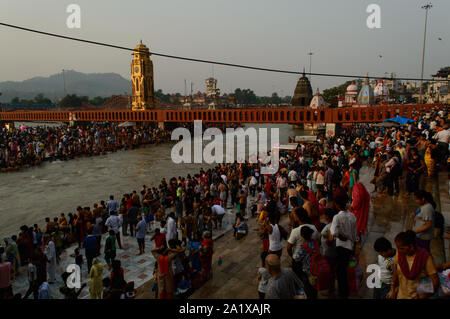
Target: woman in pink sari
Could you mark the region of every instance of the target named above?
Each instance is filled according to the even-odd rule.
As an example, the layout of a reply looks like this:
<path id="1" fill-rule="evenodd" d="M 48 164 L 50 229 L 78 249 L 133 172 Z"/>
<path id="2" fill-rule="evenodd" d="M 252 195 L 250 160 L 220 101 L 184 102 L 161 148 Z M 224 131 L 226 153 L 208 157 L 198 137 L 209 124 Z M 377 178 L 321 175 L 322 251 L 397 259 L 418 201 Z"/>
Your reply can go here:
<path id="1" fill-rule="evenodd" d="M 352 194 L 353 202 L 351 208 L 349 209 L 355 216 L 357 220 L 357 236 L 359 237 L 367 232 L 367 228 L 368 218 L 370 206 L 370 195 L 363 184 L 361 182 L 357 182 L 354 186 L 352 190 Z"/>

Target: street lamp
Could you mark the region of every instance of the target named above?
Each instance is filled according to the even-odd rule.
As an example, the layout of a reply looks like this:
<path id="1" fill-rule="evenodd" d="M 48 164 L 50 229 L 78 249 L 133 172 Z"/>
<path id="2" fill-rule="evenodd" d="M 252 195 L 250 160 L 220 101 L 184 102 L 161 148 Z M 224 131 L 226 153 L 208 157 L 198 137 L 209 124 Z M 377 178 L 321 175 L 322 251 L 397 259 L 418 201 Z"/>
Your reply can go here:
<path id="1" fill-rule="evenodd" d="M 428 15 L 428 11 L 434 6 L 430 3 L 426 5 L 425 5 L 420 8 L 425 9 L 426 13 L 425 18 L 425 25 L 424 36 L 423 49 L 422 60 L 421 77 L 420 96 L 420 103 L 423 103 L 423 81 L 424 65 L 425 53 L 426 39 L 427 21 Z"/>

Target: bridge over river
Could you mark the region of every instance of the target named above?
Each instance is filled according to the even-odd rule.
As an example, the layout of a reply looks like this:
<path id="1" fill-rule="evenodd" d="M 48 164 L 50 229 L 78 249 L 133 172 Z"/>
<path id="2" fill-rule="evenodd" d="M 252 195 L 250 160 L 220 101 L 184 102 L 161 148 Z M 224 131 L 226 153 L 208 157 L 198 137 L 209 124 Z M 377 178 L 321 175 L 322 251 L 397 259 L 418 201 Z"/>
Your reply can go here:
<path id="1" fill-rule="evenodd" d="M 412 118 L 415 114 L 430 110 L 434 107 L 442 107 L 442 104 L 414 104 L 412 105 L 393 105 L 362 107 L 328 108 L 315 109 L 305 108 L 268 108 L 197 110 L 175 110 L 171 109 L 165 110 L 160 109 L 139 111 L 123 110 L 83 111 L 22 111 L 0 112 L 0 122 L 12 122 L 16 121 L 25 122 L 43 122 L 98 121 L 123 122 L 127 121 L 140 122 L 156 122 L 160 123 L 173 122 L 192 122 L 196 120 L 214 123 L 268 123 L 301 124 L 308 123 L 312 124 L 327 123 L 376 123 L 397 116 Z"/>

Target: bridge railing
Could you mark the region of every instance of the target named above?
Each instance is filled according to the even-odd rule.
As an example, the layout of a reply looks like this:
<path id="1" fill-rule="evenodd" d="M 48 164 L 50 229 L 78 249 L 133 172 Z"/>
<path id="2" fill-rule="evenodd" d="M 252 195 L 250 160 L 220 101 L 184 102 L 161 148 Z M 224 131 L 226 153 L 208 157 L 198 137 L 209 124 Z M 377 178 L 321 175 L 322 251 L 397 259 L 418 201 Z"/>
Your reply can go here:
<path id="1" fill-rule="evenodd" d="M 230 123 L 234 122 L 247 123 L 290 123 L 294 124 L 309 123 L 315 124 L 322 123 L 351 123 L 380 122 L 385 119 L 397 116 L 412 118 L 415 114 L 429 111 L 434 107 L 442 107 L 442 104 L 418 104 L 416 105 L 395 105 L 381 106 L 314 109 L 285 108 L 275 109 L 271 108 L 247 109 L 188 110 L 156 110 L 134 111 L 129 110 L 115 111 L 28 111 L 0 112 L 0 121 L 47 121 L 68 122 L 72 120 L 76 121 L 109 122 L 191 122 L 195 120 L 201 120 L 205 122 Z"/>

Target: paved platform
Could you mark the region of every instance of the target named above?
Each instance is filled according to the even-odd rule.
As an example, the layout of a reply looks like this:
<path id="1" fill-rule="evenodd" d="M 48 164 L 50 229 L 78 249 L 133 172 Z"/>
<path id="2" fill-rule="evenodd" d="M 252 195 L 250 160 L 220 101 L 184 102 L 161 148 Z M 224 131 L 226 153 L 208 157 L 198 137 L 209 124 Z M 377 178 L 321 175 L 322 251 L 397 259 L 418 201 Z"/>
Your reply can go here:
<path id="1" fill-rule="evenodd" d="M 261 266 L 260 255 L 261 242 L 256 230 L 256 219 L 249 219 L 249 234 L 244 239 L 236 241 L 230 232 L 214 242 L 213 269 L 213 278 L 193 293 L 189 298 L 196 299 L 258 299 L 257 285 L 257 268 Z M 377 255 L 373 248 L 374 241 L 383 235 L 393 243 L 395 236 L 400 232 L 411 227 L 410 212 L 418 208 L 412 197 L 398 196 L 379 196 L 375 193 L 371 193 L 371 209 L 369 214 L 368 233 L 363 239 L 360 255 L 360 259 L 364 276 L 358 293 L 351 294 L 350 299 L 372 299 L 373 291 L 365 285 L 368 273 L 365 273 L 366 265 L 376 263 Z M 359 174 L 362 181 L 370 193 L 374 190 L 374 186 L 370 184 L 373 174 L 373 168 L 364 166 Z M 443 241 L 437 238 L 432 241 L 432 252 L 437 264 L 443 259 Z M 151 282 L 145 284 L 138 289 L 138 298 L 155 298 L 151 290 Z M 433 192 L 433 196 L 436 196 L 437 183 L 432 180 L 423 179 L 422 187 Z M 283 253 L 281 260 L 282 267 L 290 267 L 290 259 L 286 253 L 286 241 L 282 241 Z M 332 299 L 337 297 L 333 294 L 327 295 L 319 293 L 319 299 Z M 281 226 L 286 226 L 289 220 L 285 215 L 280 222 Z M 222 256 L 222 265 L 218 264 L 218 256 Z"/>
<path id="2" fill-rule="evenodd" d="M 129 236 L 121 236 L 122 245 L 123 249 L 117 249 L 117 255 L 116 259 L 120 260 L 125 272 L 125 281 L 134 281 L 136 289 L 153 278 L 153 272 L 155 260 L 150 251 L 156 246 L 150 240 L 153 233 L 146 235 L 146 249 L 143 255 L 137 256 L 139 250 L 136 238 Z M 61 260 L 56 270 L 56 275 L 57 283 L 49 285 L 52 299 L 62 299 L 65 297 L 59 292 L 59 288 L 63 285 L 61 275 L 69 264 L 74 264 L 74 257 L 71 257 L 77 245 L 76 244 L 64 250 L 61 256 Z M 20 268 L 20 274 L 12 281 L 13 293 L 20 293 L 23 297 L 28 289 L 27 268 L 24 266 Z M 219 238 L 231 230 L 234 222 L 234 214 L 229 208 L 223 220 L 223 228 L 219 230 L 213 230 L 213 239 Z M 87 283 L 87 285 L 80 294 L 80 299 L 89 299 L 89 276 L 87 272 L 87 267 L 86 258 L 84 258 L 84 264 L 82 270 L 82 283 Z M 104 245 L 107 236 L 105 233 L 102 237 L 102 255 L 97 257 L 104 267 L 103 274 L 103 278 L 108 277 L 110 272 L 104 259 Z M 82 248 L 80 253 L 85 254 Z M 159 226 L 158 222 L 155 227 Z M 33 295 L 28 298 L 33 298 Z"/>
<path id="3" fill-rule="evenodd" d="M 261 241 L 257 233 L 256 218 L 248 218 L 249 234 L 239 241 L 234 238 L 231 231 L 234 220 L 234 212 L 229 208 L 223 222 L 224 229 L 213 233 L 214 244 L 213 267 L 213 278 L 192 294 L 190 298 L 197 299 L 257 299 L 257 268 L 261 266 L 260 251 Z M 376 253 L 373 249 L 373 243 L 379 237 L 384 236 L 392 242 L 397 234 L 411 226 L 409 213 L 418 207 L 412 197 L 396 196 L 392 197 L 388 196 L 381 197 L 373 192 L 368 224 L 369 232 L 363 239 L 360 257 L 363 270 L 367 269 L 366 265 L 376 262 Z M 152 292 L 154 259 L 149 250 L 155 246 L 149 241 L 150 235 L 146 239 L 146 253 L 142 256 L 136 256 L 138 249 L 136 238 L 127 237 L 123 238 L 123 250 L 118 250 L 118 256 L 125 270 L 125 278 L 128 282 L 133 280 L 138 291 L 137 298 L 141 299 L 154 298 L 154 293 Z M 439 183 L 432 180 L 423 179 L 422 185 L 425 189 L 432 192 L 438 203 L 437 194 L 439 191 L 441 210 L 449 227 L 449 220 L 450 206 L 448 181 L 439 176 Z M 60 275 L 68 264 L 73 263 L 72 256 L 75 245 L 63 252 L 61 264 L 57 270 L 57 283 L 51 286 L 52 297 L 56 299 L 63 298 L 58 290 L 62 283 Z M 437 264 L 448 259 L 448 239 L 445 245 L 447 252 L 447 258 L 444 254 L 444 242 L 436 237 L 432 242 L 432 253 Z M 13 284 L 13 291 L 24 294 L 28 287 L 26 275 L 26 268 L 22 267 L 20 276 Z M 359 176 L 369 192 L 373 191 L 373 186 L 370 182 L 373 168 L 364 166 Z M 372 298 L 373 291 L 362 284 L 359 293 L 350 296 L 354 299 L 368 299 Z M 283 253 L 281 260 L 283 267 L 289 267 L 290 259 L 286 253 L 286 241 L 282 241 Z M 85 299 L 90 298 L 87 286 L 79 297 Z M 110 275 L 102 255 L 99 260 L 105 265 L 104 277 Z M 288 219 L 285 215 L 279 224 L 287 227 Z M 83 282 L 88 282 L 86 266 L 83 270 Z M 334 295 L 327 296 L 319 294 L 319 298 L 334 298 Z M 218 265 L 219 256 L 222 256 L 222 265 Z M 368 275 L 364 272 L 363 284 Z M 102 238 L 102 246 L 106 238 Z"/>

